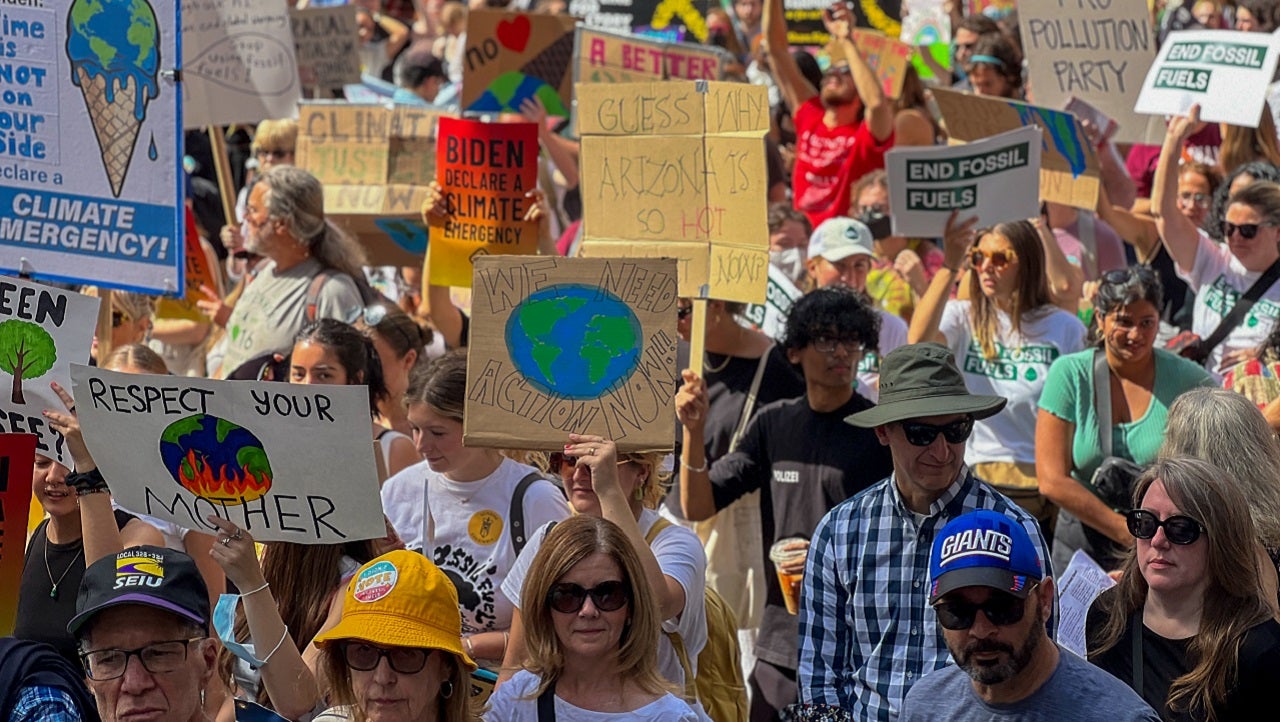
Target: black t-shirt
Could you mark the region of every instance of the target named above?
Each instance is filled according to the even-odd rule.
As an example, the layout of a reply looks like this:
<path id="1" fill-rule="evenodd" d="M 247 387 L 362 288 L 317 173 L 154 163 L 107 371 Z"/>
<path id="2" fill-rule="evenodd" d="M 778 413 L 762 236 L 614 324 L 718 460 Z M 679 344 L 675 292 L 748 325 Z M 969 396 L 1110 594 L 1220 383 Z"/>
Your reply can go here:
<path id="1" fill-rule="evenodd" d="M 86 568 L 83 552 L 83 539 L 61 544 L 49 543 L 47 536 L 48 519 L 37 527 L 26 550 L 23 574 L 20 585 L 16 624 L 13 636 L 20 639 L 45 642 L 56 648 L 59 653 L 78 668 L 81 663 L 77 655 L 75 641 L 67 631 L 67 625 L 75 615 L 76 599 Z M 114 515 L 119 530 L 136 517 L 122 510 L 115 510 Z M 58 580 L 56 595 L 53 591 L 54 580 Z"/>
<path id="2" fill-rule="evenodd" d="M 751 422 L 737 449 L 715 463 L 710 472 L 715 507 L 720 510 L 750 491 L 760 491 L 764 569 L 774 569 L 766 554 L 775 540 L 790 537 L 810 538 L 822 518 L 835 506 L 892 473 L 892 460 L 888 447 L 881 445 L 873 430 L 854 427 L 844 422 L 847 416 L 875 406 L 857 393 L 837 411 L 821 413 L 811 410 L 806 397 L 777 402 L 760 410 Z M 756 649 L 758 658 L 792 670 L 798 666 L 798 617 L 788 614 L 779 584 L 767 582 L 765 607 Z"/>
<path id="3" fill-rule="evenodd" d="M 1228 698 L 1215 709 L 1218 722 L 1254 719 L 1274 706 L 1275 691 L 1280 688 L 1280 625 L 1274 620 L 1268 620 L 1247 631 L 1240 649 L 1236 683 L 1228 686 Z M 1189 658 L 1189 648 L 1192 638 L 1172 640 L 1161 636 L 1142 625 L 1143 690 L 1136 690 L 1160 715 L 1165 722 L 1187 722 L 1204 719 L 1204 715 L 1189 714 L 1186 710 L 1171 711 L 1166 704 L 1171 683 L 1192 669 L 1195 662 Z M 1134 626 L 1132 618 L 1121 639 L 1103 654 L 1090 656 L 1090 661 L 1132 687 L 1133 683 L 1133 640 Z M 1086 630 L 1092 647 L 1106 620 L 1097 600 L 1089 611 Z M 1115 593 L 1110 589 L 1103 595 Z"/>
<path id="4" fill-rule="evenodd" d="M 1194 295 L 1187 283 L 1177 275 L 1175 263 L 1161 243 L 1147 265 L 1154 271 L 1161 281 L 1163 292 L 1163 306 L 1161 310 L 1161 320 L 1181 330 L 1188 330 L 1191 326 Z"/>

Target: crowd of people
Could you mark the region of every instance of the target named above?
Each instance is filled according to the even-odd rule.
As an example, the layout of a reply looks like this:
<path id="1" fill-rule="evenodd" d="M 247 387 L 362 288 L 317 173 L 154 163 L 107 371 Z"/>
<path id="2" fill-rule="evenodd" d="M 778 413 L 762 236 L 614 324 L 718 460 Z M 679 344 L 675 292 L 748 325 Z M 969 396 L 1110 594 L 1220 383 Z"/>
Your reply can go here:
<path id="1" fill-rule="evenodd" d="M 841 2 L 822 11 L 834 61 L 788 46 L 783 0 L 738 0 L 707 15 L 708 41 L 729 54 L 728 77 L 770 88 L 772 126 L 766 141 L 769 263 L 798 289 L 777 330 L 750 324 L 744 303 L 681 297 L 675 311 L 681 362 L 668 386 L 676 414 L 654 422 L 672 436 L 672 453 L 628 453 L 604 435 L 568 432 L 556 450 L 467 446 L 469 318 L 466 292 L 430 283 L 426 267 L 371 267 L 360 244 L 326 216 L 324 185 L 294 163 L 299 127 L 288 118 L 257 126 L 229 223 L 190 198 L 204 250 L 219 273 L 198 304 L 204 320 L 169 318 L 145 295 L 113 290 L 91 361 L 115 372 L 366 387 L 370 419 L 349 432 L 375 445 L 386 536 L 334 544 L 258 543 L 249 531 L 214 515 L 197 531 L 119 507 L 87 446 L 71 393 L 54 383 L 61 405 L 44 412 L 74 464 L 37 456 L 31 486 L 44 518 L 29 533 L 13 637 L 0 639 L 0 718 L 11 720 L 390 722 L 902 720 L 1234 720 L 1262 716 L 1280 675 L 1280 165 L 1272 101 L 1255 129 L 1201 122 L 1198 106 L 1168 120 L 1162 145 L 1119 145 L 1088 124 L 1102 176 L 1096 209 L 1044 202 L 1036 218 L 1010 218 L 986 228 L 957 211 L 937 239 L 894 235 L 885 154 L 896 146 L 945 144 L 947 129 L 929 101 L 929 85 L 1034 102 L 1014 18 L 1000 11 L 967 15 L 953 2 L 951 66 L 928 59 L 929 83 L 910 65 L 901 98 L 890 98 L 853 40 L 854 12 Z M 358 0 L 365 72 L 401 84 L 396 101 L 449 109 L 461 83 L 467 7 L 459 2 Z M 577 256 L 582 238 L 581 148 L 570 127 L 533 99 L 521 108 L 544 150 L 525 220 L 537 223 L 540 255 Z M 1200 1 L 1153 8 L 1153 31 L 1203 27 L 1272 32 L 1280 21 L 1277 0 Z M 1114 583 L 1074 616 L 1060 614 L 1064 573 L 1094 567 Z M 443 188 L 432 185 L 422 211 L 424 223 L 449 216 Z M 573 2 L 515 0 L 511 10 L 572 14 Z"/>

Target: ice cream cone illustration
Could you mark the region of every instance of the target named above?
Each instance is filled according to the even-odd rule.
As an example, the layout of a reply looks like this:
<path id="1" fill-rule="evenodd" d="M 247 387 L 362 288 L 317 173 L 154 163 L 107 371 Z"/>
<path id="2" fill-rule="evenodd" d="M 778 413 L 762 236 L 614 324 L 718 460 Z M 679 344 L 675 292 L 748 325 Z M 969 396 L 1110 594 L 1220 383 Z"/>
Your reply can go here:
<path id="1" fill-rule="evenodd" d="M 68 15 L 67 55 L 71 62 L 71 80 L 81 90 L 100 150 L 102 162 L 115 198 L 121 194 L 149 101 L 159 95 L 159 30 L 154 10 L 146 0 L 74 0 Z"/>

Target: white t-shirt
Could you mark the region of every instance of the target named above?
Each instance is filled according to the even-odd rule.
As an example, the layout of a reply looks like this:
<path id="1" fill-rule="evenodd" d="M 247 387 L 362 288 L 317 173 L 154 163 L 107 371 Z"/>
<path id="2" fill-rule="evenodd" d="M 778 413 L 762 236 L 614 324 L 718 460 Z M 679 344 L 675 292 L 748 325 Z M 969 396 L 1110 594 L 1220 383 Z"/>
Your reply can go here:
<path id="1" fill-rule="evenodd" d="M 572 705 L 557 696 L 554 700 L 555 719 L 559 722 L 614 722 L 698 722 L 698 717 L 687 704 L 672 694 L 668 693 L 654 702 L 632 711 L 619 713 L 609 713 L 590 711 Z M 486 722 L 538 722 L 537 699 L 533 694 L 539 685 L 539 678 L 528 671 L 520 671 L 513 676 L 510 681 L 498 688 L 489 699 L 489 708 L 481 717 Z"/>
<path id="2" fill-rule="evenodd" d="M 940 329 L 956 359 L 970 393 L 980 395 L 998 395 L 1008 399 L 1007 405 L 1000 413 L 976 423 L 966 454 L 966 463 L 973 464 L 987 462 L 1036 462 L 1034 441 L 1038 402 L 1050 367 L 1058 357 L 1085 349 L 1086 329 L 1074 315 L 1054 307 L 1045 307 L 1026 315 L 1021 325 L 1021 338 L 1014 338 L 1008 315 L 1000 311 L 995 359 L 987 360 L 973 335 L 970 319 L 971 301 L 951 300 L 945 307 Z"/>
<path id="3" fill-rule="evenodd" d="M 696 675 L 697 657 L 706 645 L 708 636 L 705 612 L 705 582 L 706 558 L 704 549 L 697 535 L 689 529 L 673 524 L 660 532 L 654 540 L 651 548 L 664 574 L 676 580 L 684 590 L 686 602 L 681 616 L 663 621 L 663 631 L 680 635 L 690 658 L 690 663 Z M 532 534 L 524 550 L 502 583 L 501 591 L 516 608 L 522 608 L 521 591 L 530 566 L 548 531 L 548 524 Z M 664 635 L 659 639 L 658 660 L 659 672 L 681 690 L 685 688 L 685 677 L 678 658 L 668 638 Z M 660 518 L 656 511 L 644 509 L 638 522 L 641 533 L 647 536 L 654 523 Z"/>
<path id="4" fill-rule="evenodd" d="M 513 605 L 498 589 L 517 558 L 509 532 L 509 511 L 515 488 L 524 477 L 537 469 L 505 458 L 492 475 L 474 482 L 454 482 L 431 470 L 425 460 L 389 478 L 381 490 L 384 511 L 408 549 L 420 549 L 450 578 L 458 592 L 464 634 L 508 629 Z M 535 529 L 550 521 L 568 518 L 569 508 L 561 491 L 548 480 L 540 480 L 529 486 L 524 498 L 525 529 Z"/>
<path id="5" fill-rule="evenodd" d="M 1192 331 L 1203 339 L 1209 337 L 1222 319 L 1257 279 L 1261 276 L 1261 272 L 1248 272 L 1231 253 L 1227 246 L 1214 243 L 1204 232 L 1200 231 L 1199 244 L 1193 266 L 1190 271 L 1180 266 L 1176 270 L 1196 294 L 1193 315 Z M 1280 316 L 1280 281 L 1265 292 L 1244 318 L 1211 353 L 1206 363 L 1206 368 L 1220 384 L 1223 375 L 1217 371 L 1225 354 L 1244 349 L 1251 349 L 1260 345 L 1270 333 Z"/>
<path id="6" fill-rule="evenodd" d="M 857 392 L 873 402 L 878 402 L 878 390 L 880 363 L 885 355 L 908 342 L 908 325 L 902 318 L 883 309 L 877 308 L 881 323 L 878 342 L 879 350 L 875 353 L 867 352 L 857 367 Z"/>

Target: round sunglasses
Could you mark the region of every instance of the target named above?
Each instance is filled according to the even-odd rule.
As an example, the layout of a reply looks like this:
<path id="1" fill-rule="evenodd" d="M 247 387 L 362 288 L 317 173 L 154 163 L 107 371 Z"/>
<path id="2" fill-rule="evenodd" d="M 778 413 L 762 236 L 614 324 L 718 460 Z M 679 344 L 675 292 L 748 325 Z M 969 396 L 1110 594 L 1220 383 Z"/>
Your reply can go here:
<path id="1" fill-rule="evenodd" d="M 970 252 L 969 258 L 971 267 L 976 270 L 982 268 L 985 262 L 989 260 L 994 269 L 999 270 L 1006 268 L 1017 259 L 1016 253 L 1011 249 L 995 251 L 988 253 L 979 249 L 975 249 Z"/>
<path id="2" fill-rule="evenodd" d="M 594 605 L 599 611 L 610 612 L 616 611 L 626 605 L 630 599 L 629 591 L 622 581 L 612 580 L 603 582 L 589 589 L 573 583 L 555 583 L 548 592 L 547 600 L 550 607 L 555 611 L 565 614 L 576 614 L 582 609 L 588 596 L 592 599 Z"/>
<path id="3" fill-rule="evenodd" d="M 1183 515 L 1170 516 L 1162 521 L 1152 512 L 1141 509 L 1134 509 L 1126 512 L 1126 521 L 1129 532 L 1136 538 L 1146 540 L 1152 539 L 1160 528 L 1164 529 L 1166 538 L 1173 544 L 1184 545 L 1191 545 L 1207 532 L 1201 523 L 1191 517 Z"/>
<path id="4" fill-rule="evenodd" d="M 979 604 L 958 600 L 940 600 L 933 605 L 940 625 L 945 629 L 953 631 L 961 631 L 970 629 L 976 620 L 976 615 L 980 610 L 994 626 L 1005 626 L 1015 624 L 1022 620 L 1025 614 L 1027 600 L 1007 593 L 993 591 L 987 600 Z M 1027 593 L 1039 586 L 1037 583 Z"/>
<path id="5" fill-rule="evenodd" d="M 403 647 L 386 648 L 362 642 L 345 642 L 340 647 L 344 661 L 350 669 L 361 671 L 372 671 L 377 667 L 381 659 L 385 657 L 393 671 L 402 674 L 416 674 L 424 668 L 431 651 L 426 649 Z"/>

